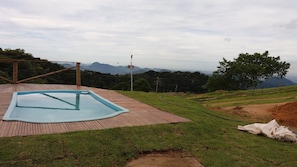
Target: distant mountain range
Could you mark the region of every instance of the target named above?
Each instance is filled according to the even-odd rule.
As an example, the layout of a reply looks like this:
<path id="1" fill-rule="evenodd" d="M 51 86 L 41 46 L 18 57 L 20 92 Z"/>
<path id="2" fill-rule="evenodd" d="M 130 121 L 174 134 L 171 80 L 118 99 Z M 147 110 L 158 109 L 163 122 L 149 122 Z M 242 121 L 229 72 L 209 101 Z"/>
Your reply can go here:
<path id="1" fill-rule="evenodd" d="M 81 64 L 81 70 L 85 70 L 94 71 L 98 72 L 103 73 L 114 75 L 118 74 L 120 75 L 129 74 L 130 72 L 130 68 L 129 70 L 128 66 L 113 66 L 108 64 L 104 64 L 97 62 L 95 62 L 91 64 Z M 258 87 L 259 88 L 267 88 L 283 86 L 287 86 L 296 85 L 296 83 L 295 83 L 290 80 L 286 78 L 281 78 L 283 79 L 277 78 L 272 78 L 270 79 L 265 81 L 261 83 Z M 148 68 L 142 68 L 135 66 L 133 70 L 133 74 L 139 74 L 144 73 L 148 71 L 165 72 L 169 72 L 172 70 L 164 69 L 160 69 L 156 68 L 152 69 Z M 65 67 L 75 66 L 75 63 L 58 63 L 61 65 Z M 203 72 L 208 75 L 212 73 L 210 72 Z M 295 79 L 296 76 L 290 76 L 290 78 Z"/>
<path id="2" fill-rule="evenodd" d="M 286 75 L 286 78 L 294 82 L 295 83 L 297 83 L 297 74 L 289 74 L 291 75 Z"/>
<path id="3" fill-rule="evenodd" d="M 113 66 L 108 64 L 104 64 L 97 62 L 95 62 L 91 64 L 81 64 L 81 70 L 85 70 L 94 71 L 98 72 L 103 73 L 114 75 L 118 74 L 121 75 L 128 74 L 131 72 L 128 66 Z M 135 66 L 134 65 L 133 73 L 135 74 L 144 73 L 151 70 L 159 72 L 171 71 L 166 69 L 161 69 L 153 68 L 155 69 L 146 68 L 142 68 Z M 59 64 L 64 66 L 65 67 L 75 66 L 75 63 L 59 63 Z"/>
<path id="4" fill-rule="evenodd" d="M 284 86 L 290 86 L 295 85 L 297 84 L 288 79 L 284 78 L 279 78 L 273 77 L 275 78 L 271 78 L 261 83 L 257 88 L 270 88 Z"/>

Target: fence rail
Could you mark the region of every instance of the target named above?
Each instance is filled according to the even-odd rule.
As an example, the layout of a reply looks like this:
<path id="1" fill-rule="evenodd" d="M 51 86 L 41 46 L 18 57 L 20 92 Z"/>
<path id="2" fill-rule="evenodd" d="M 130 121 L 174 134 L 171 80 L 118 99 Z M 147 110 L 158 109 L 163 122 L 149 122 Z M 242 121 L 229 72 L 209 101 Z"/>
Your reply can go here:
<path id="1" fill-rule="evenodd" d="M 1 61 L 0 59 L 0 63 L 12 63 L 13 65 L 13 69 L 12 80 L 9 79 L 4 77 L 0 76 L 0 80 L 1 79 L 7 82 L 14 84 L 16 84 L 39 78 L 41 78 L 47 76 L 52 75 L 76 68 L 76 84 L 77 86 L 81 86 L 81 81 L 80 66 L 80 62 L 76 62 L 76 66 L 72 66 L 64 69 L 51 72 L 44 74 L 39 75 L 27 78 L 20 80 L 18 80 L 18 66 L 19 62 L 49 62 L 46 60 L 16 60 L 6 59 L 2 59 Z"/>

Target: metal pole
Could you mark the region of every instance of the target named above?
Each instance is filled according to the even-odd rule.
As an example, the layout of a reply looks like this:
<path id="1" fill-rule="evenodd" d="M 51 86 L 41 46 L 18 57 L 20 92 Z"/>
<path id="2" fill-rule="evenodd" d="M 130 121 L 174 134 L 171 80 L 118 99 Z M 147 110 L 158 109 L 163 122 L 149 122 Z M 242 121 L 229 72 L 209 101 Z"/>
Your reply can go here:
<path id="1" fill-rule="evenodd" d="M 77 86 L 81 86 L 81 74 L 80 71 L 81 73 L 80 68 L 80 62 L 77 62 L 76 65 L 76 84 Z"/>
<path id="2" fill-rule="evenodd" d="M 159 79 L 159 77 L 157 77 L 156 86 L 156 94 L 158 91 Z"/>
<path id="3" fill-rule="evenodd" d="M 131 55 L 131 61 L 130 65 L 131 79 L 131 91 L 133 91 L 133 68 L 132 61 L 133 55 Z"/>

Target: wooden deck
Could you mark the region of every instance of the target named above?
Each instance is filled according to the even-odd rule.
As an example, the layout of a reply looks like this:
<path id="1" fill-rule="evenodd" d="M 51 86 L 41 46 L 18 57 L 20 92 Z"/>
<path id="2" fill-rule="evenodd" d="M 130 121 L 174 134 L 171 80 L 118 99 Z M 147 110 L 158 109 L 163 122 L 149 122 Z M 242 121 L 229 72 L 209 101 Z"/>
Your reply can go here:
<path id="1" fill-rule="evenodd" d="M 67 85 L 45 84 L 0 84 L 0 137 L 23 136 L 42 134 L 62 133 L 67 132 L 79 131 L 88 130 L 96 130 L 112 128 L 118 127 L 150 125 L 154 124 L 173 123 L 188 122 L 190 120 L 165 112 L 148 105 L 140 102 L 131 98 L 125 96 L 114 91 L 89 87 L 82 86 L 78 87 L 74 85 Z M 110 118 L 98 120 L 90 121 L 77 122 L 63 123 L 31 123 L 19 121 L 3 121 L 2 119 L 9 105 L 14 91 L 48 90 L 59 90 L 64 90 L 68 89 L 75 90 L 90 90 L 107 99 L 125 108 L 129 109 L 129 113 L 123 113 L 117 116 Z"/>

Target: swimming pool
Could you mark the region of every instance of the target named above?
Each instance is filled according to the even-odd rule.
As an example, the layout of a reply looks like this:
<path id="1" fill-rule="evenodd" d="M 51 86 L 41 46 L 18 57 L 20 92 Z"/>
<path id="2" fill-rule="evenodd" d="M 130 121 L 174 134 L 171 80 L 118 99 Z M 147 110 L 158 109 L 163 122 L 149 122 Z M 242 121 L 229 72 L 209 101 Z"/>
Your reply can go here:
<path id="1" fill-rule="evenodd" d="M 40 91 L 13 92 L 13 94 L 11 102 L 2 120 L 7 120 L 22 121 L 36 123 L 50 123 L 69 122 L 86 121 L 91 120 L 102 119 L 111 117 L 115 116 L 124 112 L 128 112 L 128 110 L 111 102 L 104 98 L 91 91 L 87 90 L 44 90 Z"/>

